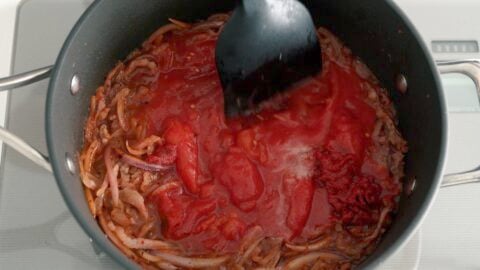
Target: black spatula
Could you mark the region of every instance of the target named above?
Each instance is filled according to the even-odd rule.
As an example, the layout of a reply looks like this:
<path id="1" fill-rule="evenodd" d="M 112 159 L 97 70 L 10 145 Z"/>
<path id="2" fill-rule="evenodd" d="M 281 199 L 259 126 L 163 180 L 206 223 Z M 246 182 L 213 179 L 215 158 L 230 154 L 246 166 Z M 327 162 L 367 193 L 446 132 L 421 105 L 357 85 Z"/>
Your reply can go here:
<path id="1" fill-rule="evenodd" d="M 216 47 L 216 63 L 224 91 L 226 115 L 232 116 L 255 108 L 255 105 L 303 78 L 313 75 L 321 71 L 321 51 L 315 26 L 307 9 L 298 0 L 241 0 L 220 34 Z"/>

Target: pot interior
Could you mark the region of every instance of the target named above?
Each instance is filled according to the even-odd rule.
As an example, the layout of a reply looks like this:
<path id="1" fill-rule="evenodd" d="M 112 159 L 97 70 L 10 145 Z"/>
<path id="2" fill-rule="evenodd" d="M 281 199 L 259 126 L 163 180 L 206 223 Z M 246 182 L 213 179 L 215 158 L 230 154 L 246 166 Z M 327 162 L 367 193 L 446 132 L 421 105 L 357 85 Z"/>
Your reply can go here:
<path id="1" fill-rule="evenodd" d="M 309 9 L 317 26 L 324 26 L 340 37 L 347 46 L 366 63 L 389 92 L 398 112 L 400 130 L 409 143 L 409 150 L 406 160 L 406 179 L 416 178 L 416 189 L 411 196 L 401 198 L 399 211 L 394 223 L 382 239 L 377 249 L 360 267 L 371 267 L 379 264 L 405 242 L 427 210 L 437 189 L 443 168 L 446 136 L 446 117 L 444 99 L 434 67 L 417 34 L 398 9 L 388 0 L 359 1 L 355 0 L 309 0 L 304 2 Z M 75 156 L 81 148 L 83 139 L 83 128 L 88 112 L 90 97 L 103 82 L 107 73 L 145 40 L 155 30 L 168 22 L 169 17 L 191 22 L 203 19 L 214 13 L 230 11 L 234 6 L 234 1 L 199 0 L 195 1 L 179 0 L 152 1 L 148 0 L 102 0 L 94 3 L 81 18 L 70 34 L 57 60 L 47 99 L 46 127 L 48 148 L 58 185 L 67 204 L 79 223 L 91 238 L 110 255 L 126 267 L 133 268 L 138 267 L 125 256 L 106 238 L 89 211 L 78 174 L 68 172 L 65 165 L 65 154 Z M 404 95 L 395 90 L 396 77 L 401 74 L 407 77 L 408 91 Z M 74 96 L 69 91 L 71 77 L 76 74 L 80 79 L 80 92 Z"/>

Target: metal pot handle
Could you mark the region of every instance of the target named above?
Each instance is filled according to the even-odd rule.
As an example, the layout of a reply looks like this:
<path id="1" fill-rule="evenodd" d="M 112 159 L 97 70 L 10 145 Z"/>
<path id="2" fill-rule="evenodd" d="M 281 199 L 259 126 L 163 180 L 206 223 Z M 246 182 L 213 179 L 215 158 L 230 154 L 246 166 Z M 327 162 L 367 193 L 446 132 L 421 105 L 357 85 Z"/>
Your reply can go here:
<path id="1" fill-rule="evenodd" d="M 51 172 L 52 170 L 50 163 L 47 157 L 24 141 L 7 130 L 1 127 L 0 128 L 0 141 L 2 141 L 41 167 Z M 442 74 L 453 73 L 461 73 L 466 75 L 474 81 L 480 99 L 480 60 L 472 59 L 473 60 L 451 61 L 441 61 L 437 62 L 439 72 Z M 3 90 L 12 89 L 39 81 L 49 76 L 51 72 L 52 66 L 39 69 L 5 78 L 0 78 L 0 91 Z M 473 171 L 461 173 L 444 175 L 442 186 L 445 187 L 476 182 L 480 182 L 480 169 L 478 169 Z"/>
<path id="2" fill-rule="evenodd" d="M 36 164 L 50 172 L 52 172 L 51 165 L 47 156 L 46 156 L 36 149 L 17 136 L 13 134 L 4 128 L 0 126 L 0 141 L 2 141 Z M 0 91 L 17 88 L 23 86 L 36 82 L 49 77 L 53 66 L 46 67 L 27 72 L 12 76 L 4 78 L 0 78 Z"/>
<path id="3" fill-rule="evenodd" d="M 476 86 L 477 93 L 480 100 L 480 59 L 469 59 L 471 60 L 447 61 L 438 61 L 437 63 L 438 69 L 441 74 L 456 73 L 460 73 L 465 75 L 471 78 Z M 463 184 L 478 182 L 480 182 L 480 168 L 467 172 L 452 174 L 445 175 L 442 182 L 441 187 L 448 187 Z"/>
<path id="4" fill-rule="evenodd" d="M 31 84 L 49 77 L 53 66 L 48 66 L 34 70 L 4 78 L 0 78 L 0 91 L 12 89 Z"/>

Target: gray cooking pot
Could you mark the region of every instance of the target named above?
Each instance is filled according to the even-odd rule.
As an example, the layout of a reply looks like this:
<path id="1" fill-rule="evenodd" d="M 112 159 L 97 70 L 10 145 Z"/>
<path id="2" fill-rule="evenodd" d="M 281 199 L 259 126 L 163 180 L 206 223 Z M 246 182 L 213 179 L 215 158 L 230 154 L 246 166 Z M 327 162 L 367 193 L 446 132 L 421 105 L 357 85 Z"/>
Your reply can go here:
<path id="1" fill-rule="evenodd" d="M 387 89 L 398 111 L 400 130 L 408 141 L 409 149 L 406 159 L 406 188 L 411 194 L 402 196 L 399 210 L 390 229 L 386 233 L 375 251 L 359 268 L 371 268 L 378 266 L 404 244 L 413 234 L 430 207 L 442 182 L 445 186 L 477 181 L 480 176 L 480 170 L 443 177 L 447 135 L 447 115 L 444 95 L 438 77 L 438 71 L 445 73 L 457 72 L 467 74 L 480 86 L 480 61 L 474 60 L 438 63 L 437 68 L 417 32 L 399 8 L 389 0 L 309 0 L 303 1 L 310 11 L 317 25 L 327 27 L 342 39 L 372 70 Z M 44 168 L 53 172 L 65 201 L 80 225 L 94 242 L 123 266 L 134 269 L 139 267 L 117 249 L 106 237 L 89 211 L 84 195 L 74 157 L 82 146 L 83 128 L 88 112 L 90 97 L 103 82 L 107 73 L 116 63 L 141 44 L 154 30 L 168 22 L 171 17 L 186 21 L 194 21 L 203 19 L 216 12 L 225 12 L 234 8 L 234 1 L 194 0 L 98 0 L 93 3 L 78 21 L 65 42 L 51 74 L 51 66 L 0 80 L 0 89 L 10 89 L 51 76 L 46 107 L 46 134 L 49 154 L 48 158 L 5 129 L 0 128 L 0 139 Z M 398 88 L 408 91 L 404 94 L 399 94 Z"/>

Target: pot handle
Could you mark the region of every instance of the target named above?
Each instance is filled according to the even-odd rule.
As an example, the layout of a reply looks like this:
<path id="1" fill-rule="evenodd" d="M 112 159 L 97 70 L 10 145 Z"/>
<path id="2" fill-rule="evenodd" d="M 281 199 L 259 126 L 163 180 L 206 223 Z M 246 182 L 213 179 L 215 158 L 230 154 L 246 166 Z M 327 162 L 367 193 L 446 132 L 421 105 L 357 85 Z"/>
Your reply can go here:
<path id="1" fill-rule="evenodd" d="M 23 86 L 28 85 L 46 78 L 50 76 L 53 66 L 49 66 L 15 75 L 9 76 L 11 77 L 0 78 L 0 91 L 6 90 L 13 89 Z"/>
<path id="2" fill-rule="evenodd" d="M 460 73 L 465 75 L 472 79 L 476 87 L 479 99 L 480 99 L 480 59 L 468 59 L 470 60 L 447 61 L 437 61 L 437 65 L 438 69 L 441 74 L 456 73 Z M 452 174 L 448 174 L 444 176 L 440 187 L 447 187 L 471 183 L 480 182 L 480 168 L 467 172 Z"/>
<path id="3" fill-rule="evenodd" d="M 4 128 L 0 126 L 0 141 L 2 141 L 36 164 L 48 171 L 52 172 L 51 165 L 47 156 L 46 156 L 36 149 L 17 136 L 13 134 Z M 0 91 L 17 88 L 23 86 L 36 82 L 49 77 L 53 66 L 46 67 L 23 73 L 4 78 L 0 78 Z"/>

